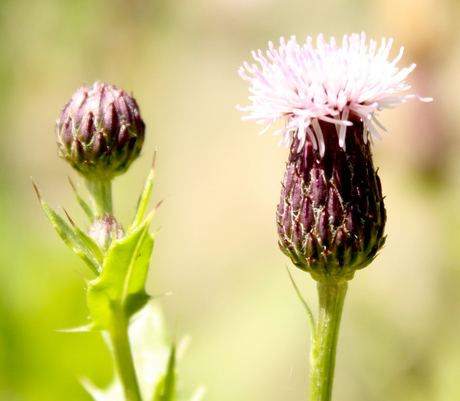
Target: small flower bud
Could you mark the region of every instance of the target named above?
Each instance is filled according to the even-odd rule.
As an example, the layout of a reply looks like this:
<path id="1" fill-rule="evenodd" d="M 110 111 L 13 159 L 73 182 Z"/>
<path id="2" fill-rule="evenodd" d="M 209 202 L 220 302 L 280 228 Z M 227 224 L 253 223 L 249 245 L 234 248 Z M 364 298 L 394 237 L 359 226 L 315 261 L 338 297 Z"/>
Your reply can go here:
<path id="1" fill-rule="evenodd" d="M 349 116 L 353 126 L 348 127 L 345 146 L 340 147 L 337 131 L 334 124 L 323 122 L 319 123 L 325 143 L 326 153 L 321 157 L 319 150 L 315 150 L 311 139 L 306 139 L 304 147 L 299 151 L 299 140 L 296 136 L 292 144 L 282 189 L 280 202 L 277 213 L 277 221 L 280 248 L 293 262 L 297 267 L 308 272 L 318 281 L 333 279 L 352 279 L 355 271 L 368 265 L 375 257 L 385 242 L 384 231 L 386 217 L 380 180 L 373 166 L 370 148 L 370 141 L 364 141 L 363 137 L 366 127 L 357 117 Z"/>
<path id="2" fill-rule="evenodd" d="M 118 223 L 114 216 L 108 214 L 104 214 L 103 218 L 95 220 L 92 225 L 90 229 L 88 234 L 96 243 L 99 247 L 103 253 L 106 253 L 111 244 L 114 239 L 119 239 L 124 236 L 124 232 L 122 228 Z"/>
<path id="3" fill-rule="evenodd" d="M 139 108 L 134 98 L 115 86 L 111 86 L 104 83 L 97 82 L 90 88 L 85 86 L 77 90 L 63 109 L 55 127 L 59 156 L 65 159 L 88 180 L 109 180 L 125 172 L 134 160 L 139 156 L 144 140 L 145 125 L 141 118 Z"/>

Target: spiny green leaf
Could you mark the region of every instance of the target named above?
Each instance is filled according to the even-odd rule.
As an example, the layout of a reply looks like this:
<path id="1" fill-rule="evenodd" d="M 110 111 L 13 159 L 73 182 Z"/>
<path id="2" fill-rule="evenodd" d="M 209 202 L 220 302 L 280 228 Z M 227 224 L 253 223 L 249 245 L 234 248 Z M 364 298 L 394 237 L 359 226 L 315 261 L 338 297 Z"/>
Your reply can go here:
<path id="1" fill-rule="evenodd" d="M 130 228 L 128 229 L 128 233 L 132 231 L 141 224 L 143 218 L 148 204 L 149 199 L 153 186 L 154 174 L 155 170 L 156 154 L 156 148 L 155 151 L 152 164 L 152 168 L 150 173 L 147 179 L 142 193 L 139 199 L 137 208 L 136 213 Z"/>
<path id="2" fill-rule="evenodd" d="M 78 202 L 81 207 L 92 223 L 94 220 L 94 215 L 90 207 L 89 206 L 83 199 L 79 193 L 77 189 L 69 177 L 69 181 L 73 189 L 76 196 Z"/>
<path id="3" fill-rule="evenodd" d="M 87 247 L 77 234 L 56 212 L 43 201 L 37 187 L 33 184 L 35 189 L 43 210 L 53 226 L 68 247 L 74 251 L 89 267 L 98 276 L 101 269 L 101 266 L 98 260 L 91 250 L 91 249 Z"/>
<path id="4" fill-rule="evenodd" d="M 102 265 L 104 257 L 103 253 L 93 239 L 89 236 L 82 230 L 78 227 L 76 225 L 65 210 L 64 211 L 68 219 L 76 233 L 81 240 L 92 253 L 94 256 L 98 261 L 100 265 Z"/>
<path id="5" fill-rule="evenodd" d="M 165 321 L 157 303 L 150 301 L 143 309 L 133 320 L 129 328 L 129 335 L 134 362 L 143 400 L 152 400 L 154 394 L 160 380 L 164 377 L 170 357 L 170 344 Z M 109 386 L 104 389 L 99 389 L 87 379 L 80 380 L 83 385 L 96 401 L 121 401 L 125 400 L 121 380 L 115 368 L 114 370 L 113 381 Z M 107 346 L 111 349 L 112 347 L 108 332 L 101 332 L 102 336 Z M 194 398 L 193 401 L 199 401 Z"/>
<path id="6" fill-rule="evenodd" d="M 167 371 L 163 378 L 159 382 L 154 395 L 153 401 L 175 401 L 176 395 L 176 368 L 175 364 L 176 360 L 175 346 L 173 344 L 171 351 Z"/>
<path id="7" fill-rule="evenodd" d="M 90 283 L 87 294 L 88 298 L 88 304 L 94 329 L 105 330 L 109 329 L 114 319 L 122 318 L 128 319 L 145 305 L 150 298 L 145 291 L 145 287 L 151 254 L 153 249 L 153 235 L 148 233 L 149 225 L 153 214 L 150 214 L 140 226 L 123 238 L 113 241 L 105 257 L 101 275 Z"/>

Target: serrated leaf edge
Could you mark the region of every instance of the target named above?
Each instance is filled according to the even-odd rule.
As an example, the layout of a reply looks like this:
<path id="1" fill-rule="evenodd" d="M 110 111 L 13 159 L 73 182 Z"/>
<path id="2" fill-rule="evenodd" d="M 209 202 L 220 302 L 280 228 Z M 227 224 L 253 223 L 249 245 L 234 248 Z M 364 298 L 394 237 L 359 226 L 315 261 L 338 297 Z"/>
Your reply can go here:
<path id="1" fill-rule="evenodd" d="M 90 250 L 83 242 L 74 230 L 67 224 L 63 218 L 48 205 L 44 202 L 36 185 L 32 182 L 43 210 L 45 214 L 65 244 L 81 258 L 96 275 L 99 275 L 102 268 L 97 259 Z"/>

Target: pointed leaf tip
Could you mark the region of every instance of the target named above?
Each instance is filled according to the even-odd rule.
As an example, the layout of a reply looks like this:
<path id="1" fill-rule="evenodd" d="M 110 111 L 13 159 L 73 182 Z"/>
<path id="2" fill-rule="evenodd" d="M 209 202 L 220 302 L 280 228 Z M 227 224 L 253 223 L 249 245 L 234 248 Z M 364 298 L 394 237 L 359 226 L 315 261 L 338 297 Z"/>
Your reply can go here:
<path id="1" fill-rule="evenodd" d="M 161 205 L 164 201 L 166 199 L 162 199 L 155 207 L 152 212 L 156 212 L 156 211 Z"/>
<path id="2" fill-rule="evenodd" d="M 176 351 L 175 346 L 173 343 L 171 350 L 166 372 L 158 384 L 155 393 L 153 397 L 153 401 L 175 401 L 176 399 Z"/>
<path id="3" fill-rule="evenodd" d="M 42 202 L 42 198 L 38 188 L 32 179 L 31 177 L 31 181 L 32 183 L 36 193 L 39 201 L 40 201 L 41 204 Z"/>
<path id="4" fill-rule="evenodd" d="M 34 185 L 42 207 L 42 209 L 54 228 L 62 239 L 70 249 L 83 259 L 97 277 L 101 269 L 101 262 L 97 259 L 92 250 L 88 248 L 86 242 L 81 239 L 80 231 L 70 218 L 65 210 L 64 211 L 71 222 L 73 227 L 69 226 L 61 216 L 57 213 L 42 200 L 35 185 Z"/>
<path id="5" fill-rule="evenodd" d="M 128 233 L 132 232 L 133 230 L 141 224 L 146 210 L 150 195 L 153 187 L 154 171 L 154 166 L 156 158 L 156 154 L 155 152 L 152 169 L 147 179 L 145 184 L 141 195 L 139 199 L 136 212 L 133 220 L 129 229 L 128 228 Z"/>
<path id="6" fill-rule="evenodd" d="M 152 163 L 152 170 L 155 170 L 156 162 L 157 152 L 157 148 L 155 145 L 154 152 Z"/>
<path id="7" fill-rule="evenodd" d="M 149 226 L 154 216 L 155 212 L 157 208 L 154 209 L 146 216 L 144 221 L 143 224 L 146 223 L 148 228 L 148 226 Z M 161 205 L 161 202 L 160 203 Z"/>
<path id="8" fill-rule="evenodd" d="M 73 228 L 77 227 L 76 226 L 76 225 L 69 215 L 65 209 L 66 208 L 62 208 L 66 216 Z"/>
<path id="9" fill-rule="evenodd" d="M 90 220 L 92 223 L 94 220 L 94 215 L 91 209 L 88 205 L 83 199 L 79 193 L 75 185 L 70 178 L 69 176 L 68 178 L 69 182 L 76 196 L 77 200 L 77 201 L 87 216 Z"/>
<path id="10" fill-rule="evenodd" d="M 68 180 L 72 188 L 75 193 L 77 192 L 76 187 L 70 177 L 71 176 L 68 176 Z"/>

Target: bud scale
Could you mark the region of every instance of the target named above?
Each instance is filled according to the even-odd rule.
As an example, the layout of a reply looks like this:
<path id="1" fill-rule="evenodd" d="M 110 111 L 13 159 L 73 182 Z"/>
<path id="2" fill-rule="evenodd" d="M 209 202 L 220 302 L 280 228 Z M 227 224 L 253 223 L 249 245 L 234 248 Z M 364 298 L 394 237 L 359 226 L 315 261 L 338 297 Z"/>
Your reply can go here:
<path id="1" fill-rule="evenodd" d="M 133 97 L 115 86 L 111 86 L 104 83 L 97 82 L 90 88 L 85 86 L 77 90 L 69 101 L 64 107 L 55 128 L 58 147 L 58 154 L 67 161 L 88 180 L 108 180 L 125 172 L 133 161 L 139 156 L 144 140 L 145 125 L 140 116 L 139 107 Z"/>

